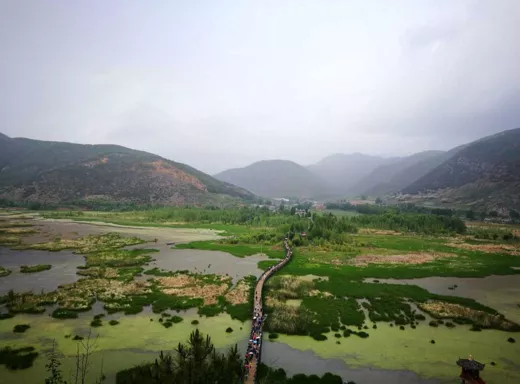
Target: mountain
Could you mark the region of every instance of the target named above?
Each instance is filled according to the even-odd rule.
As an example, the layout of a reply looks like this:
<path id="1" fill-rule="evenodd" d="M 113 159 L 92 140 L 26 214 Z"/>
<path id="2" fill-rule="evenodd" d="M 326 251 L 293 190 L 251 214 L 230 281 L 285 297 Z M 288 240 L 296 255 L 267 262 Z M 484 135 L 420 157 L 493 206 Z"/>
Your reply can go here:
<path id="1" fill-rule="evenodd" d="M 469 204 L 482 208 L 497 210 L 520 209 L 520 127 L 483 138 L 468 144 L 457 150 L 455 154 L 438 166 L 402 190 L 406 194 L 421 195 L 432 200 L 436 199 L 450 204 Z"/>
<path id="2" fill-rule="evenodd" d="M 400 158 L 388 164 L 383 164 L 364 177 L 351 189 L 350 194 L 355 195 L 381 196 L 399 191 L 443 162 L 446 158 L 446 152 L 440 151 L 424 151 L 405 157 Z"/>
<path id="3" fill-rule="evenodd" d="M 17 201 L 36 201 L 48 203 L 67 202 L 99 198 L 110 201 L 174 205 L 216 203 L 228 199 L 255 199 L 254 195 L 246 190 L 218 180 L 187 165 L 171 161 L 156 155 L 115 145 L 87 145 L 59 142 L 42 141 L 23 138 L 10 138 L 0 133 L 0 198 Z"/>
<path id="4" fill-rule="evenodd" d="M 351 191 L 361 179 L 373 171 L 378 167 L 384 164 L 390 164 L 398 160 L 398 158 L 385 158 L 357 153 L 352 154 L 337 154 L 326 157 L 319 162 L 308 166 L 307 168 L 326 182 L 330 189 L 330 194 L 345 194 Z"/>
<path id="5" fill-rule="evenodd" d="M 313 197 L 321 195 L 326 191 L 325 181 L 320 178 L 304 167 L 291 161 L 283 160 L 268 160 L 257 162 L 243 168 L 237 168 L 224 171 L 213 176 L 219 180 L 234 184 L 251 191 L 260 196 L 275 198 L 276 197 Z"/>

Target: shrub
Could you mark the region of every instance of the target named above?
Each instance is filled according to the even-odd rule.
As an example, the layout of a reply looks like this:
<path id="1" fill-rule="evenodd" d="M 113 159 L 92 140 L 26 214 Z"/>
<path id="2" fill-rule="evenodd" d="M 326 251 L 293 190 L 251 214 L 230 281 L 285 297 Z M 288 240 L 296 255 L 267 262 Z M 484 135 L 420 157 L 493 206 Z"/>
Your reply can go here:
<path id="1" fill-rule="evenodd" d="M 277 339 L 280 336 L 276 333 L 270 333 L 268 338 L 271 340 Z"/>
<path id="2" fill-rule="evenodd" d="M 115 320 L 110 320 L 109 323 L 112 327 L 113 326 L 119 324 L 119 321 Z"/>
<path id="3" fill-rule="evenodd" d="M 13 331 L 15 333 L 23 333 L 30 328 L 30 325 L 26 324 L 19 324 L 14 326 Z"/>
<path id="4" fill-rule="evenodd" d="M 506 340 L 511 343 L 515 343 L 516 341 L 514 338 L 510 337 Z"/>
<path id="5" fill-rule="evenodd" d="M 455 326 L 456 325 L 451 322 L 447 322 L 445 323 L 446 327 L 450 328 L 454 328 Z"/>
<path id="6" fill-rule="evenodd" d="M 431 344 L 435 344 L 436 343 L 435 340 L 432 339 L 430 342 Z"/>
<path id="7" fill-rule="evenodd" d="M 337 338 L 341 338 L 342 337 L 341 334 L 337 333 L 336 332 L 334 336 Z"/>
<path id="8" fill-rule="evenodd" d="M 232 331 L 234 330 L 230 327 L 228 327 L 225 332 L 228 333 L 234 332 Z"/>
<path id="9" fill-rule="evenodd" d="M 399 328 L 401 330 L 405 330 L 405 327 L 401 325 Z"/>
<path id="10" fill-rule="evenodd" d="M 51 316 L 54 318 L 63 319 L 73 319 L 78 318 L 78 314 L 76 311 L 72 311 L 67 309 L 59 308 L 58 308 L 53 311 Z"/>
<path id="11" fill-rule="evenodd" d="M 429 326 L 434 327 L 438 327 L 438 322 L 437 322 L 433 320 L 429 322 Z"/>
<path id="12" fill-rule="evenodd" d="M 183 318 L 179 316 L 172 316 L 170 320 L 173 323 L 179 323 L 183 321 Z"/>
<path id="13" fill-rule="evenodd" d="M 196 320 L 192 320 L 191 323 L 193 325 L 198 325 L 199 323 L 199 321 L 195 319 Z"/>
<path id="14" fill-rule="evenodd" d="M 426 320 L 426 317 L 422 314 L 415 314 L 415 316 L 414 316 L 416 320 Z"/>
<path id="15" fill-rule="evenodd" d="M 95 319 L 91 321 L 91 324 L 90 322 L 91 327 L 98 327 L 102 326 L 102 322 L 100 318 L 95 318 Z"/>
<path id="16" fill-rule="evenodd" d="M 72 337 L 72 340 L 79 341 L 79 340 L 83 340 L 84 338 L 78 335 L 75 335 L 73 339 Z"/>
<path id="17" fill-rule="evenodd" d="M 368 338 L 369 336 L 369 334 L 363 331 L 359 332 L 357 332 L 356 335 L 362 338 Z"/>
<path id="18" fill-rule="evenodd" d="M 0 365 L 4 365 L 10 370 L 16 370 L 30 368 L 38 355 L 34 347 L 26 347 L 15 349 L 9 347 L 5 347 L 0 350 Z"/>
<path id="19" fill-rule="evenodd" d="M 319 341 L 324 341 L 328 339 L 327 336 L 326 336 L 322 334 L 312 334 L 311 336 L 314 340 Z"/>

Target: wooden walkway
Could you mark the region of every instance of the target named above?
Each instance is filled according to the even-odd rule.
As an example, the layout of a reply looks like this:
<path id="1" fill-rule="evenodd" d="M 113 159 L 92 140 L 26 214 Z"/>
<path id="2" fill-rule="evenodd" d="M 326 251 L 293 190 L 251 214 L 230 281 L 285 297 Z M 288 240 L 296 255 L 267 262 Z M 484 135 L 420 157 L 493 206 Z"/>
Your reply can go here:
<path id="1" fill-rule="evenodd" d="M 285 238 L 284 243 L 286 253 L 284 259 L 276 265 L 271 267 L 263 273 L 257 282 L 255 289 L 254 303 L 253 318 L 250 337 L 250 340 L 257 340 L 256 344 L 249 342 L 247 352 L 251 357 L 250 359 L 246 358 L 249 362 L 249 368 L 246 372 L 244 383 L 249 384 L 256 384 L 256 379 L 257 367 L 261 360 L 261 355 L 264 315 L 262 307 L 262 294 L 265 281 L 268 279 L 289 262 L 292 256 L 292 251 L 289 246 L 287 238 Z M 253 353 L 250 355 L 251 350 Z"/>

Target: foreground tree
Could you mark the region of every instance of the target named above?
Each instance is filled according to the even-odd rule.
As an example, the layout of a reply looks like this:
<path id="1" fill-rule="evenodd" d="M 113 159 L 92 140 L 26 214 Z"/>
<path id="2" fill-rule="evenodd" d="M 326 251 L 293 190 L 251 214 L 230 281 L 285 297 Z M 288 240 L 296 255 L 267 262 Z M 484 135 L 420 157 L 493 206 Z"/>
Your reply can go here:
<path id="1" fill-rule="evenodd" d="M 118 372 L 116 379 L 117 384 L 177 383 L 182 384 L 203 384 L 207 383 L 218 384 L 228 384 L 236 382 L 241 378 L 243 364 L 238 352 L 237 346 L 232 347 L 225 353 L 220 353 L 216 351 L 210 337 L 204 335 L 197 329 L 191 333 L 186 344 L 179 344 L 172 354 L 160 353 L 159 358 L 153 363 L 140 365 L 133 368 Z"/>

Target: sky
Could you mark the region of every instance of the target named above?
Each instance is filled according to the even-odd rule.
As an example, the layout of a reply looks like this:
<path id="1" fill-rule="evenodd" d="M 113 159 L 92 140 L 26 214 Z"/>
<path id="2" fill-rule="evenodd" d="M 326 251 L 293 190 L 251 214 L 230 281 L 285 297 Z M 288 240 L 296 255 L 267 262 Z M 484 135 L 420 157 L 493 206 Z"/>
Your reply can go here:
<path id="1" fill-rule="evenodd" d="M 0 0 L 0 131 L 8 136 L 82 143 L 112 143 L 152 152 L 212 174 L 266 159 L 290 159 L 306 166 L 330 154 L 358 152 L 384 156 L 402 156 L 429 149 L 447 149 L 497 132 L 520 127 L 520 0 L 359 0 L 168 1 L 98 0 Z"/>

